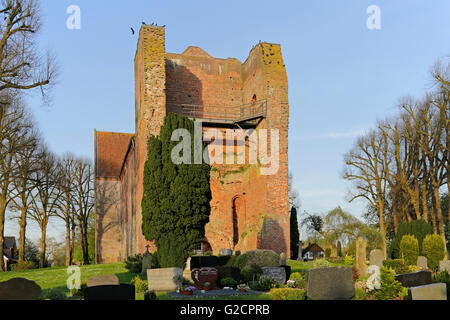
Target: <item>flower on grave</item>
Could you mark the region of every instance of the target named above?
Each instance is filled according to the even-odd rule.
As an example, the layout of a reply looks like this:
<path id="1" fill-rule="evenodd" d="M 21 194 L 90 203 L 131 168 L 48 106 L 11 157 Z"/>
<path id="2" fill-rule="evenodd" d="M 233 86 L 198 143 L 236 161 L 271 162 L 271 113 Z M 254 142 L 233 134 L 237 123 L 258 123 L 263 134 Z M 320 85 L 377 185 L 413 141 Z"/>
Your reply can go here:
<path id="1" fill-rule="evenodd" d="M 249 288 L 247 284 L 239 284 L 237 287 L 238 290 L 243 289 L 244 289 L 248 290 Z"/>
<path id="2" fill-rule="evenodd" d="M 286 287 L 291 288 L 295 288 L 295 280 L 288 280 L 286 284 Z"/>
<path id="3" fill-rule="evenodd" d="M 192 286 L 184 286 L 182 289 L 182 291 L 192 291 L 192 292 L 196 290 L 196 287 Z"/>

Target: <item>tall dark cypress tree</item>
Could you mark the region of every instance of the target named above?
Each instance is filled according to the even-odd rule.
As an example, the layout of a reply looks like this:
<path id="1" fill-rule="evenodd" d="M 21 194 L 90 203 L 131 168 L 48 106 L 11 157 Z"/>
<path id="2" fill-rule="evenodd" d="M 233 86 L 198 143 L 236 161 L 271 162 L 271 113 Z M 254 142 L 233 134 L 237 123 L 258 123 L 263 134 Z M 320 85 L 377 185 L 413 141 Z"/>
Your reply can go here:
<path id="1" fill-rule="evenodd" d="M 292 253 L 291 258 L 291 259 L 296 260 L 298 256 L 299 249 L 298 244 L 299 246 L 299 233 L 298 228 L 297 211 L 295 207 L 291 207 L 290 220 L 290 244 Z"/>
<path id="2" fill-rule="evenodd" d="M 210 184 L 210 165 L 205 163 L 199 164 L 194 164 L 194 122 L 186 117 L 178 114 L 169 114 L 165 119 L 159 137 L 150 137 L 148 147 L 148 159 L 144 168 L 144 193 L 142 203 L 142 214 L 143 218 L 142 229 L 147 240 L 154 240 L 158 249 L 159 260 L 161 267 L 183 267 L 189 252 L 197 245 L 204 236 L 205 232 L 204 227 L 209 220 L 211 195 Z M 191 164 L 174 164 L 171 158 L 172 149 L 180 142 L 171 141 L 173 131 L 181 128 L 187 129 L 191 136 Z M 203 149 L 207 146 L 202 142 Z"/>

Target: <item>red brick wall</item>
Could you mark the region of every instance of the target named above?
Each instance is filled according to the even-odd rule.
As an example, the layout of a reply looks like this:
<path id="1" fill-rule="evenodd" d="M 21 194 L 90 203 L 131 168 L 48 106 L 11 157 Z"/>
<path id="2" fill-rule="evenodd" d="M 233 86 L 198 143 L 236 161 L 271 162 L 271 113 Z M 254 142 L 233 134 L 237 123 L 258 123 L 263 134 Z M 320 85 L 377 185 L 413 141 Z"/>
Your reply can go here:
<path id="1" fill-rule="evenodd" d="M 166 79 L 165 72 L 165 31 L 164 27 L 143 26 L 140 31 L 140 35 L 135 60 L 135 70 L 137 71 L 135 75 L 136 93 L 136 110 L 137 112 L 136 123 L 136 210 L 137 214 L 136 221 L 137 252 L 144 252 L 146 244 L 154 246 L 146 241 L 142 233 L 142 225 L 141 204 L 143 193 L 143 174 L 145 162 L 147 159 L 147 143 L 150 135 L 158 135 L 166 114 L 165 103 L 166 105 L 165 86 Z"/>
<path id="2" fill-rule="evenodd" d="M 206 238 L 214 252 L 218 252 L 221 248 L 228 248 L 244 251 L 258 248 L 271 249 L 278 253 L 282 252 L 289 253 L 288 156 L 288 129 L 289 121 L 288 86 L 286 72 L 279 44 L 260 43 L 252 49 L 246 61 L 242 63 L 235 59 L 216 59 L 197 47 L 190 47 L 181 54 L 165 53 L 164 28 L 148 26 L 142 26 L 135 59 L 136 108 L 135 169 L 132 156 L 125 164 L 121 179 L 122 218 L 124 222 L 119 233 L 121 237 L 121 255 L 124 259 L 128 255 L 145 252 L 146 242 L 141 231 L 142 218 L 141 211 L 143 169 L 147 156 L 147 140 L 150 135 L 158 135 L 166 113 L 166 105 L 177 104 L 196 104 L 204 106 L 229 107 L 251 102 L 255 95 L 257 100 L 268 99 L 268 113 L 266 118 L 261 121 L 256 129 L 278 129 L 280 138 L 279 171 L 273 175 L 261 175 L 261 164 L 248 164 L 249 142 L 246 142 L 246 164 L 214 165 L 211 174 L 211 186 L 212 194 L 210 222 L 206 226 Z M 151 243 L 150 251 L 157 249 Z"/>

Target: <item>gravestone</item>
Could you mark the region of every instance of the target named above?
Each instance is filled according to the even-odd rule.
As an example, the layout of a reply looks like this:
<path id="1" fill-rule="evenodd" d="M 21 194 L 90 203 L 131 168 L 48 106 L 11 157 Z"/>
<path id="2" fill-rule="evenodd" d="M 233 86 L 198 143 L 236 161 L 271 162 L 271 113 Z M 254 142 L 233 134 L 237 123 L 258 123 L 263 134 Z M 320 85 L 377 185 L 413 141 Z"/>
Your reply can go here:
<path id="1" fill-rule="evenodd" d="M 441 262 L 440 260 L 439 267 L 439 271 L 446 271 L 450 273 L 450 260 L 442 260 Z"/>
<path id="2" fill-rule="evenodd" d="M 428 271 L 419 271 L 417 272 L 405 274 L 399 274 L 395 276 L 395 279 L 401 283 L 403 287 L 415 287 L 420 286 L 427 285 L 432 283 L 432 273 Z"/>
<path id="3" fill-rule="evenodd" d="M 183 271 L 183 277 L 189 280 L 192 280 L 191 275 L 191 257 L 188 257 L 186 263 L 185 269 Z"/>
<path id="4" fill-rule="evenodd" d="M 179 268 L 160 268 L 158 269 L 148 269 L 147 271 L 148 289 L 156 291 L 175 291 L 182 283 L 177 283 L 176 279 L 182 277 L 183 270 Z"/>
<path id="5" fill-rule="evenodd" d="M 384 258 L 383 251 L 379 249 L 375 249 L 370 252 L 370 265 L 375 265 L 381 268 L 382 266 L 383 268 L 383 262 Z"/>
<path id="6" fill-rule="evenodd" d="M 298 248 L 298 254 L 297 261 L 303 261 L 303 257 L 302 250 L 303 245 L 302 241 L 299 241 Z"/>
<path id="7" fill-rule="evenodd" d="M 291 266 L 285 265 L 279 267 L 283 267 L 285 269 L 286 277 L 286 281 L 290 279 L 291 273 Z"/>
<path id="8" fill-rule="evenodd" d="M 146 247 L 147 249 L 145 253 L 143 254 L 142 267 L 141 275 L 143 276 L 147 274 L 147 270 L 152 268 L 152 256 L 148 249 L 150 249 L 149 248 L 148 244 Z"/>
<path id="9" fill-rule="evenodd" d="M 307 293 L 307 297 L 312 300 L 350 300 L 354 297 L 355 293 L 353 282 L 353 277 L 352 268 L 348 267 L 330 267 L 326 268 L 322 268 L 312 269 L 308 271 Z"/>
<path id="10" fill-rule="evenodd" d="M 286 281 L 286 271 L 284 267 L 262 267 L 262 275 L 265 276 L 269 276 L 276 280 L 278 284 L 284 284 Z"/>
<path id="11" fill-rule="evenodd" d="M 425 286 L 412 287 L 408 289 L 409 296 L 411 300 L 447 300 L 447 285 L 444 283 L 434 283 L 436 284 L 423 285 Z"/>
<path id="12" fill-rule="evenodd" d="M 219 255 L 222 256 L 231 256 L 233 252 L 233 250 L 231 249 L 223 249 L 223 248 L 219 250 Z"/>
<path id="13" fill-rule="evenodd" d="M 356 243 L 355 264 L 360 276 L 365 276 L 367 275 L 366 256 L 366 243 L 367 243 L 363 238 L 359 237 L 356 241 Z"/>
<path id="14" fill-rule="evenodd" d="M 40 286 L 33 281 L 27 279 L 21 278 L 14 278 L 4 282 L 0 282 L 0 300 L 37 300 L 40 295 L 42 291 Z"/>
<path id="15" fill-rule="evenodd" d="M 204 289 L 205 287 L 205 283 L 210 283 L 209 289 L 213 289 L 213 290 L 217 289 L 217 284 L 216 284 L 218 277 L 218 270 L 215 268 L 211 268 L 208 267 L 204 268 L 197 268 L 192 270 L 191 275 L 192 279 L 194 282 L 195 287 L 200 290 Z"/>
<path id="16" fill-rule="evenodd" d="M 111 275 L 102 275 L 90 277 L 87 281 L 87 287 L 101 286 L 108 285 L 119 285 L 119 280 L 117 276 L 113 274 L 109 274 Z"/>
<path id="17" fill-rule="evenodd" d="M 418 256 L 417 262 L 417 266 L 421 268 L 422 269 L 426 269 L 428 268 L 427 259 L 426 257 L 422 256 Z"/>
<path id="18" fill-rule="evenodd" d="M 127 284 L 121 284 L 119 285 L 106 285 L 94 286 L 88 287 L 84 289 L 84 300 L 135 300 L 135 286 Z"/>
<path id="19" fill-rule="evenodd" d="M 280 266 L 282 266 L 286 265 L 287 261 L 287 258 L 285 253 L 283 252 L 281 253 L 280 254 Z"/>

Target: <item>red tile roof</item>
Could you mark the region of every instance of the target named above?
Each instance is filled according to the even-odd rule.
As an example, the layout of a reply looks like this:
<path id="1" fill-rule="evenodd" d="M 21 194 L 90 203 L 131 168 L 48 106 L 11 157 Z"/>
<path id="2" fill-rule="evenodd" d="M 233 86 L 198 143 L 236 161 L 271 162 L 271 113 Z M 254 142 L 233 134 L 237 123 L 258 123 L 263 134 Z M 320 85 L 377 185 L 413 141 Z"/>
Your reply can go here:
<path id="1" fill-rule="evenodd" d="M 96 177 L 119 177 L 124 159 L 129 146 L 130 142 L 134 135 L 126 133 L 105 132 L 95 131 L 95 151 Z"/>

